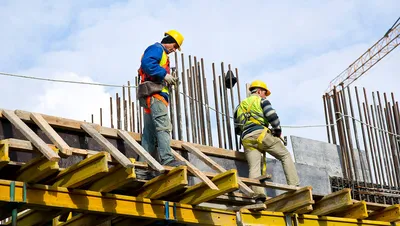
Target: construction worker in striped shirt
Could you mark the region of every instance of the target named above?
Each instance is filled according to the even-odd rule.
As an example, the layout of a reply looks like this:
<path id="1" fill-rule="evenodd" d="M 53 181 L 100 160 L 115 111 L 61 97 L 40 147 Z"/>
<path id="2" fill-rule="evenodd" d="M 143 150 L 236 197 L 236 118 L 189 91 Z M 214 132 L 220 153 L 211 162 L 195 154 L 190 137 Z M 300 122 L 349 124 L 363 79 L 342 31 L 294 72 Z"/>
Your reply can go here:
<path id="1" fill-rule="evenodd" d="M 161 43 L 155 43 L 147 47 L 141 59 L 141 64 L 138 72 L 141 80 L 138 89 L 137 93 L 140 104 L 144 109 L 144 125 L 142 137 L 142 147 L 154 157 L 158 157 L 162 165 L 176 166 L 185 165 L 184 162 L 176 160 L 171 152 L 170 143 L 171 139 L 170 135 L 172 128 L 168 114 L 169 92 L 169 87 L 177 83 L 177 77 L 171 75 L 169 58 L 168 54 L 172 53 L 181 48 L 184 38 L 181 33 L 175 30 L 171 30 L 164 33 Z M 139 157 L 139 162 L 144 160 Z"/>
<path id="2" fill-rule="evenodd" d="M 299 180 L 295 166 L 290 154 L 282 142 L 280 138 L 282 132 L 279 118 L 276 112 L 272 107 L 270 101 L 266 99 L 271 93 L 266 84 L 260 80 L 256 80 L 251 83 L 249 90 L 252 94 L 245 99 L 236 107 L 234 115 L 235 125 L 235 130 L 236 134 L 240 135 L 246 157 L 249 167 L 249 178 L 256 178 L 262 176 L 262 161 L 265 161 L 265 152 L 273 156 L 277 159 L 282 162 L 283 167 L 286 179 L 288 184 L 298 186 L 299 184 Z M 258 203 L 264 202 L 266 198 L 264 187 L 253 186 L 252 188 L 255 193 L 255 198 Z M 273 127 L 269 130 L 269 126 Z M 264 170 L 266 172 L 266 166 Z"/>

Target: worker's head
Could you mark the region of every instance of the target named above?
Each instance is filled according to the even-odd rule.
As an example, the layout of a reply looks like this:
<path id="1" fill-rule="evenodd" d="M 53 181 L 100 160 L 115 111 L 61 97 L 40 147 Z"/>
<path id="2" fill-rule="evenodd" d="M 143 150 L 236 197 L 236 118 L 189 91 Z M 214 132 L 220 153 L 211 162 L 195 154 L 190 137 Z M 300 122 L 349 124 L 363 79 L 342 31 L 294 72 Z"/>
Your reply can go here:
<path id="1" fill-rule="evenodd" d="M 252 82 L 249 88 L 249 90 L 251 93 L 252 94 L 256 94 L 260 96 L 262 98 L 264 98 L 270 95 L 271 93 L 266 84 L 260 80 L 256 80 Z"/>
<path id="2" fill-rule="evenodd" d="M 184 39 L 184 38 L 182 35 L 182 34 L 175 30 L 171 30 L 164 33 L 164 37 L 161 42 L 161 43 L 167 50 L 167 52 L 168 54 L 174 52 L 178 49 L 180 51 L 181 51 L 181 47 L 183 43 Z"/>

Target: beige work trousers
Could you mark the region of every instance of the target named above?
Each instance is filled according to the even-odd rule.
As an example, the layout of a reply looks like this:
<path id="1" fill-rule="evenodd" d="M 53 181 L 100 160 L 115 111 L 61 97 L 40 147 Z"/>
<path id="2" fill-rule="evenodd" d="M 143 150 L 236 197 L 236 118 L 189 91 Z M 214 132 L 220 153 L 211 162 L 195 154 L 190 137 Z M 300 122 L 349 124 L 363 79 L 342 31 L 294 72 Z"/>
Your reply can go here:
<path id="1" fill-rule="evenodd" d="M 245 154 L 249 167 L 249 178 L 255 178 L 261 176 L 262 162 L 262 152 L 266 152 L 268 153 L 277 159 L 282 162 L 284 173 L 286 178 L 287 184 L 292 185 L 299 185 L 299 180 L 295 166 L 290 154 L 282 142 L 279 138 L 273 136 L 269 131 L 265 135 L 260 144 L 258 144 L 257 139 L 264 130 L 256 130 L 245 136 L 242 141 L 243 143 Z M 260 195 L 265 194 L 265 188 L 257 186 L 251 186 L 256 195 Z"/>

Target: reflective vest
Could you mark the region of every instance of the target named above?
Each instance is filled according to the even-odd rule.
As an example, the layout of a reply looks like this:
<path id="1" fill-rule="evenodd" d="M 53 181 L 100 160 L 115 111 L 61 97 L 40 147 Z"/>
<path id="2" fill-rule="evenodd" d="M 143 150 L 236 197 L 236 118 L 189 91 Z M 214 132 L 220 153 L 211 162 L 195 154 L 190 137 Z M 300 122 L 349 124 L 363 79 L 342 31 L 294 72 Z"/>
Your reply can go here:
<path id="1" fill-rule="evenodd" d="M 167 72 L 168 75 L 170 72 L 170 62 L 169 57 L 165 51 L 163 49 L 162 57 L 159 63 L 160 66 L 164 68 Z M 146 74 L 140 67 L 138 71 L 140 76 L 140 81 L 141 83 L 145 81 L 156 81 L 156 78 Z M 169 89 L 166 83 L 164 81 L 164 86 L 161 92 L 166 93 L 168 96 L 169 94 Z"/>
<path id="2" fill-rule="evenodd" d="M 268 123 L 266 119 L 264 117 L 263 110 L 261 107 L 261 99 L 262 98 L 257 95 L 252 95 L 241 102 L 237 107 L 235 113 L 235 123 L 240 129 L 242 133 L 246 128 L 247 128 L 253 125 L 254 124 L 261 125 L 267 127 L 268 127 Z"/>

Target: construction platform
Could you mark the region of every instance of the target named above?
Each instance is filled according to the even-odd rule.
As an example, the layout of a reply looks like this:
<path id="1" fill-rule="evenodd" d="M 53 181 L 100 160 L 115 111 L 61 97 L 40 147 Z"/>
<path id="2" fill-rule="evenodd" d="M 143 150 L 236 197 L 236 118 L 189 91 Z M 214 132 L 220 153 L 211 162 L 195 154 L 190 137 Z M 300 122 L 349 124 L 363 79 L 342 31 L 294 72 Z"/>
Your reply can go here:
<path id="1" fill-rule="evenodd" d="M 367 225 L 396 225 L 400 218 L 400 205 L 386 205 L 357 201 L 352 198 L 350 189 L 343 189 L 323 197 L 312 194 L 312 186 L 298 187 L 240 177 L 236 169 L 225 169 L 209 157 L 216 156 L 230 158 L 243 154 L 239 152 L 173 140 L 171 146 L 176 159 L 186 160 L 185 155 L 190 152 L 216 171 L 215 172 L 203 172 L 187 161 L 187 166 L 174 167 L 162 166 L 140 146 L 140 134 L 100 126 L 95 124 L 17 110 L 13 111 L 0 109 L 0 219 L 7 225 L 160 225 L 164 224 L 181 225 L 324 225 L 328 226 Z M 264 204 L 256 204 L 252 198 L 253 192 L 250 187 L 254 185 L 286 191 L 275 197 L 269 197 Z M 146 162 L 136 162 L 137 156 L 141 156 Z M 192 184 L 190 178 L 197 178 L 200 182 Z"/>

